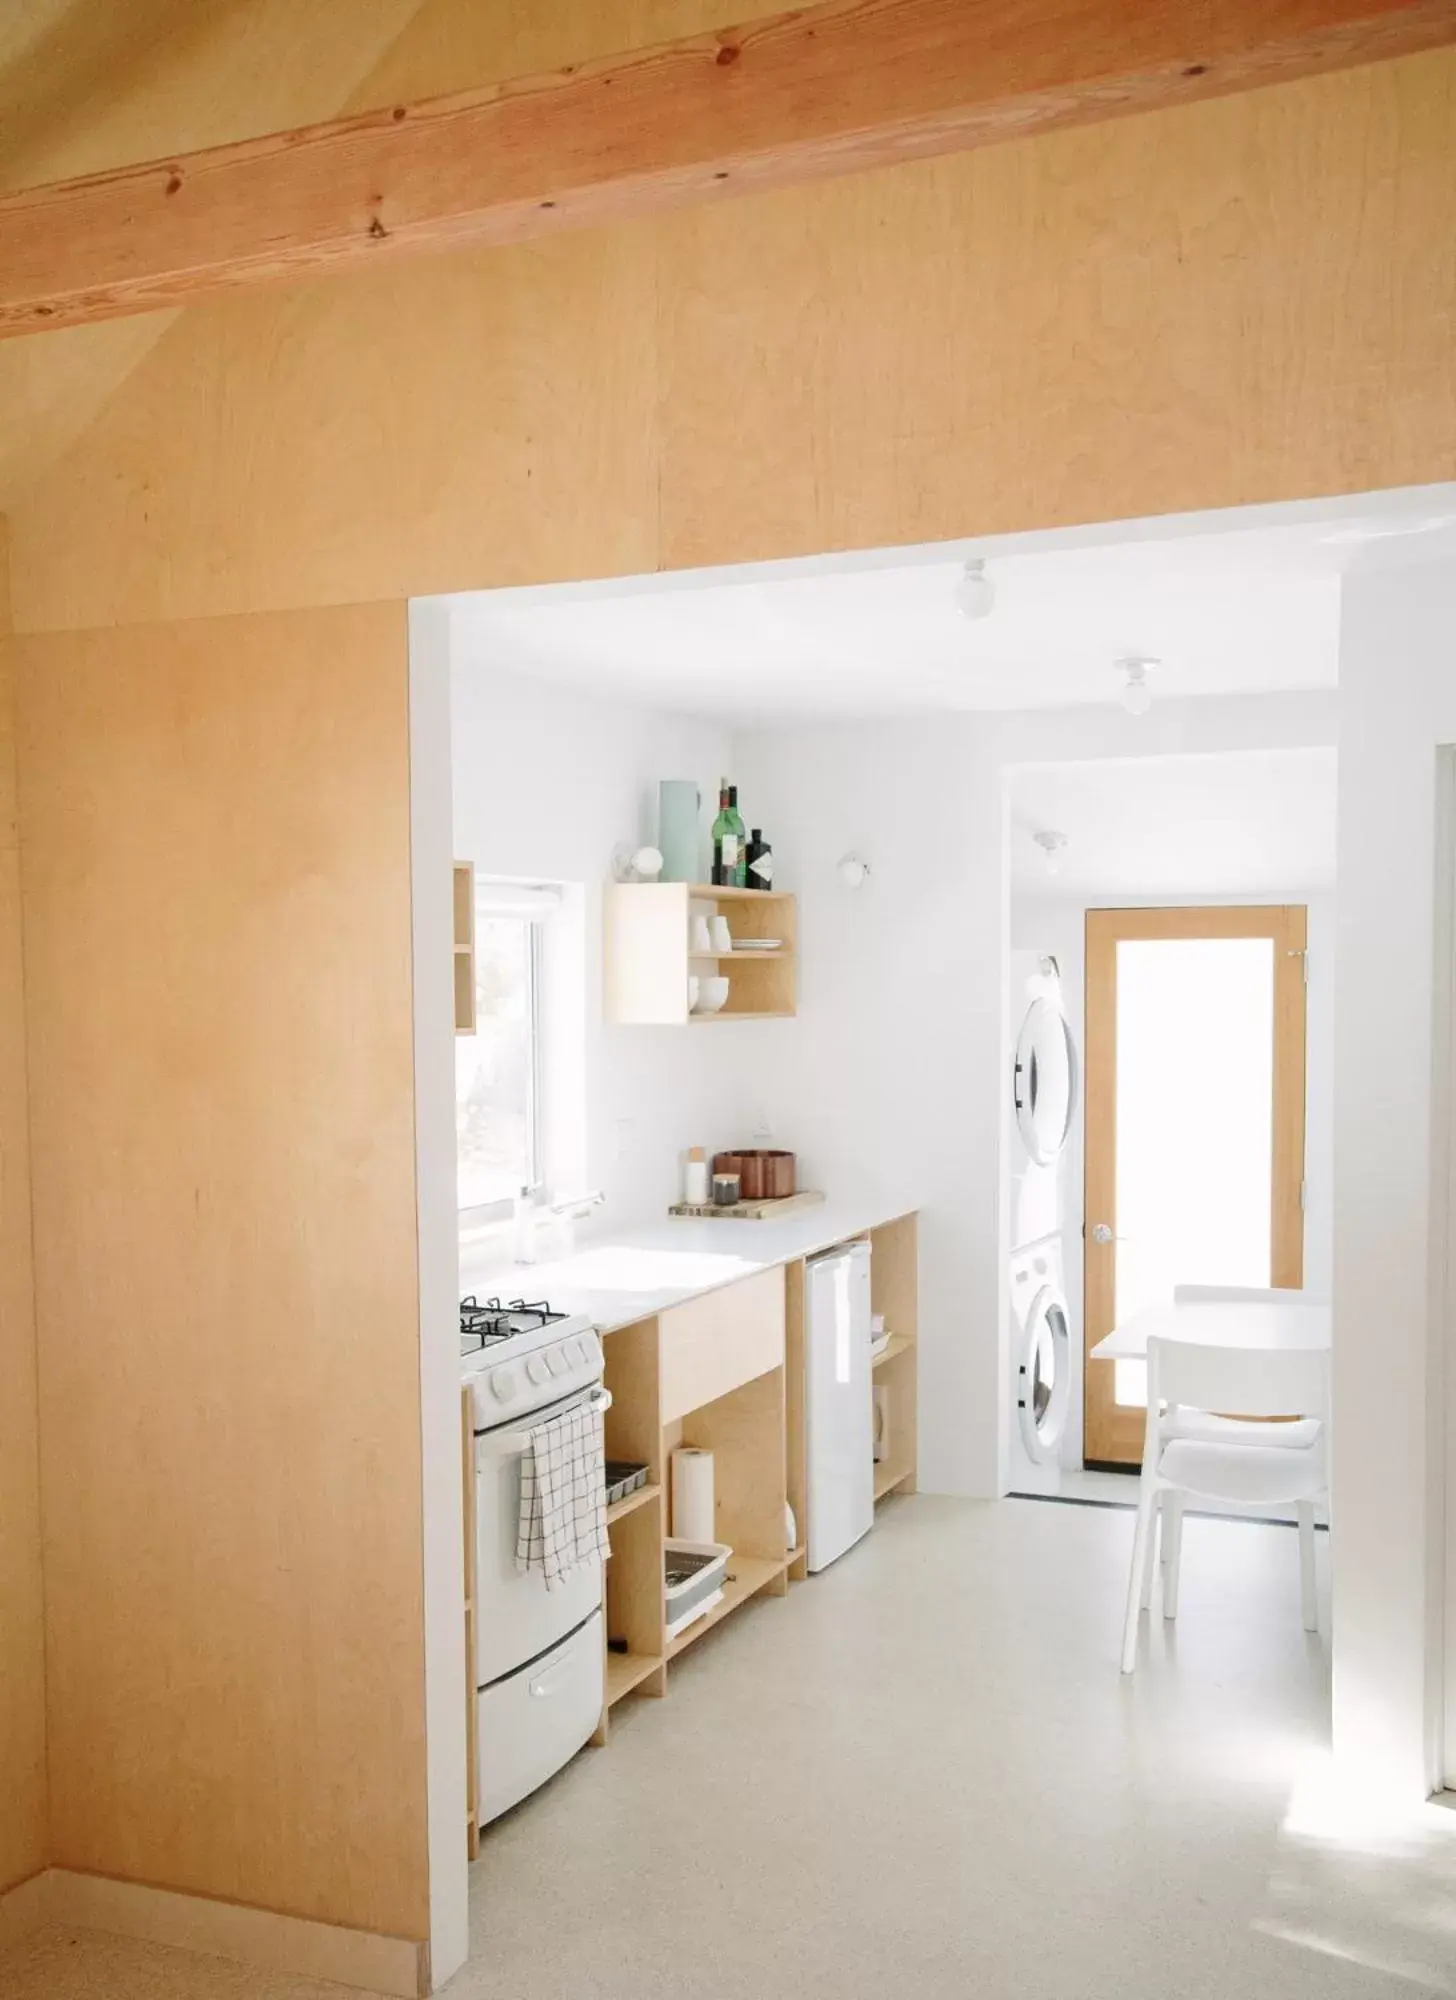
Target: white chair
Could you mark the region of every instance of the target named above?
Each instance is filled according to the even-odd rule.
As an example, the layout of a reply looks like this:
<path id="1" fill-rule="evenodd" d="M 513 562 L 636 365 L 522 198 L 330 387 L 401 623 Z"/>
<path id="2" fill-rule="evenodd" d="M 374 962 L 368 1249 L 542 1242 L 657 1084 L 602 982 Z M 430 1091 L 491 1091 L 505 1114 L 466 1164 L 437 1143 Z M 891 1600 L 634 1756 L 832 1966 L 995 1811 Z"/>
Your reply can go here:
<path id="1" fill-rule="evenodd" d="M 1313 1421 L 1253 1425 L 1213 1413 L 1185 1411 L 1182 1418 L 1182 1435 L 1232 1442 L 1237 1436 L 1250 1443 L 1301 1449 L 1314 1441 L 1319 1425 Z M 1329 1301 L 1307 1291 L 1288 1288 L 1266 1288 L 1188 1284 L 1174 1286 L 1172 1297 L 1175 1305 L 1219 1303 L 1255 1303 L 1327 1305 Z"/>
<path id="2" fill-rule="evenodd" d="M 1302 1605 L 1305 1630 L 1318 1630 L 1314 1529 L 1316 1505 L 1327 1502 L 1326 1436 L 1328 1353 L 1219 1347 L 1153 1337 L 1148 1343 L 1147 1425 L 1122 1654 L 1123 1673 L 1135 1668 L 1140 1610 L 1151 1605 L 1160 1512 L 1164 1541 L 1164 1617 L 1176 1618 L 1181 1554 L 1182 1515 L 1185 1498 L 1234 1508 L 1294 1504 L 1298 1520 Z M 1217 1412 L 1235 1410 L 1246 1418 L 1294 1418 L 1300 1421 L 1275 1427 L 1220 1417 Z M 1270 1442 L 1271 1427 L 1280 1433 L 1280 1442 Z"/>

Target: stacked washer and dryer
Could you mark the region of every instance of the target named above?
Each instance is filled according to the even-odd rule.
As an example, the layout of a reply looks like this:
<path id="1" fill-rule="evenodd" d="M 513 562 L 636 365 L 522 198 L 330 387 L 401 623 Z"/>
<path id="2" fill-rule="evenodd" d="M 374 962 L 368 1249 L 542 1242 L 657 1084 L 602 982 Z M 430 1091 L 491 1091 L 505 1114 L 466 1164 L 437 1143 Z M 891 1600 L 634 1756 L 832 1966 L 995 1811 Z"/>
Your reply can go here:
<path id="1" fill-rule="evenodd" d="M 1075 1442 L 1070 1427 L 1077 1362 L 1063 1282 L 1063 1233 L 1067 1219 L 1067 1146 L 1078 1096 L 1079 1072 L 1076 1048 L 1064 1008 L 1059 968 L 1054 957 L 1036 952 L 1011 953 L 1011 1018 L 1016 1027 L 1011 1071 L 1009 1332 L 1011 1345 L 1009 1428 L 1010 1491 L 1039 1493 L 1057 1491 L 1063 1466 Z"/>

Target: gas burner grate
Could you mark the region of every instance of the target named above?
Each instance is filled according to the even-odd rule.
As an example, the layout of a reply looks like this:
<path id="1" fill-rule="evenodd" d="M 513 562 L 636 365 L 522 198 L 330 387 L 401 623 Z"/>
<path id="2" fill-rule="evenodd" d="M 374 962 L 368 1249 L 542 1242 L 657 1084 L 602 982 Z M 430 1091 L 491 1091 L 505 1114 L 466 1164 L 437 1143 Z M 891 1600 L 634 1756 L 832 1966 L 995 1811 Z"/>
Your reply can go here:
<path id="1" fill-rule="evenodd" d="M 460 1302 L 460 1332 L 462 1357 L 508 1341 L 518 1336 L 533 1332 L 562 1320 L 566 1315 L 552 1309 L 546 1301 L 528 1302 L 522 1299 L 506 1303 L 495 1297 L 482 1303 L 472 1294 Z"/>

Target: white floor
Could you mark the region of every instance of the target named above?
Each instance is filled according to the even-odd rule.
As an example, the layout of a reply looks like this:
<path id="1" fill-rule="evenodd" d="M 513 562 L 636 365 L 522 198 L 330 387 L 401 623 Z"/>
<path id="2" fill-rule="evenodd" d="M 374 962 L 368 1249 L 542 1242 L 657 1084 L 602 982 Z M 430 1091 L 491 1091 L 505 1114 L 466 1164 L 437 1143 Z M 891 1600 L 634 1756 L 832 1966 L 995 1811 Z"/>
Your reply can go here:
<path id="1" fill-rule="evenodd" d="M 1456 1817 L 1434 1809 L 1395 1830 L 1335 1811 L 1320 1787 L 1327 1714 L 1327 1650 L 1300 1629 L 1295 1536 L 1264 1524 L 1189 1521 L 1178 1625 L 1154 1617 L 1136 1677 L 1119 1676 L 1117 1654 L 1132 1518 L 1122 1509 L 1011 1502 L 987 1505 L 918 1498 L 890 1503 L 869 1540 L 823 1577 L 739 1612 L 673 1668 L 669 1699 L 619 1708 L 609 1749 L 587 1754 L 490 1833 L 473 1875 L 475 1959 L 446 1989 L 452 2000 L 705 2000 L 1021 2000 L 1359 2000 L 1456 1991 Z M 52 1935 L 0 1963 L 5 2000 L 315 2000 L 326 1989 L 115 1941 Z"/>

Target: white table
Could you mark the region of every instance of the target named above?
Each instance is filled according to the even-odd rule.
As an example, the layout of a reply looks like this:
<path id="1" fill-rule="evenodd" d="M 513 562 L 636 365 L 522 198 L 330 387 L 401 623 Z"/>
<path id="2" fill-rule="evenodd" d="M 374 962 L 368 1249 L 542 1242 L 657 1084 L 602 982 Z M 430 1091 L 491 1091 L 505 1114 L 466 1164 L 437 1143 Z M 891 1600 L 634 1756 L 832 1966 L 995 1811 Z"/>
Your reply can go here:
<path id="1" fill-rule="evenodd" d="M 1145 1360 L 1149 1338 L 1258 1350 L 1317 1352 L 1330 1350 L 1332 1315 L 1328 1303 L 1231 1301 L 1175 1304 L 1168 1302 L 1146 1307 L 1130 1316 L 1092 1349 L 1090 1358 L 1101 1360 Z"/>

